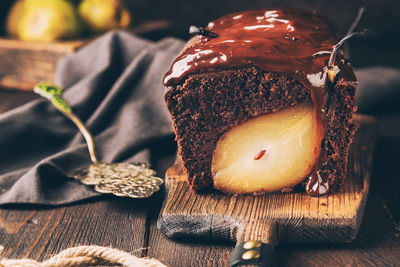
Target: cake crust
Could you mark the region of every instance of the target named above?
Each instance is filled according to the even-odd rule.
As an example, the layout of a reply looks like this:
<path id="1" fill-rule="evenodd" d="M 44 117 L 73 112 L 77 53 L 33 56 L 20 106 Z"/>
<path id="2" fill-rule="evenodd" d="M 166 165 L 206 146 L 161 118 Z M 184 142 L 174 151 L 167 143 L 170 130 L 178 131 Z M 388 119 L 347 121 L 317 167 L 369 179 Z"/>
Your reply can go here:
<path id="1" fill-rule="evenodd" d="M 196 36 L 190 40 L 164 77 L 164 84 L 168 88 L 165 95 L 166 102 L 172 118 L 179 150 L 191 187 L 196 191 L 211 187 L 213 182 L 211 169 L 213 154 L 218 142 L 224 133 L 254 117 L 279 111 L 285 108 L 306 102 L 312 103 L 314 109 L 316 146 L 320 151 L 318 159 L 311 173 L 299 187 L 304 188 L 308 195 L 320 196 L 340 187 L 346 174 L 348 150 L 357 127 L 352 117 L 356 109 L 354 100 L 356 84 L 356 79 L 351 66 L 342 53 L 335 54 L 334 64 L 329 63 L 329 80 L 327 64 L 333 47 L 338 41 L 330 23 L 312 11 L 290 9 L 274 10 L 270 9 L 230 14 L 208 24 L 207 31 L 214 31 L 212 36 Z M 283 191 L 293 190 L 284 187 Z"/>
<path id="2" fill-rule="evenodd" d="M 179 154 L 182 158 L 190 186 L 197 191 L 212 187 L 211 163 L 214 150 L 219 139 L 226 131 L 256 116 L 278 111 L 296 104 L 311 101 L 311 92 L 297 81 L 279 74 L 267 72 L 255 67 L 242 69 L 228 70 L 190 75 L 183 84 L 168 89 L 165 95 L 165 99 L 172 118 L 179 150 Z M 329 183 L 333 189 L 340 187 L 346 174 L 347 158 L 349 146 L 357 127 L 352 118 L 355 107 L 354 99 L 355 91 L 355 83 L 340 81 L 334 85 L 327 119 L 328 123 L 321 145 L 320 161 L 324 162 L 321 170 L 323 179 Z"/>

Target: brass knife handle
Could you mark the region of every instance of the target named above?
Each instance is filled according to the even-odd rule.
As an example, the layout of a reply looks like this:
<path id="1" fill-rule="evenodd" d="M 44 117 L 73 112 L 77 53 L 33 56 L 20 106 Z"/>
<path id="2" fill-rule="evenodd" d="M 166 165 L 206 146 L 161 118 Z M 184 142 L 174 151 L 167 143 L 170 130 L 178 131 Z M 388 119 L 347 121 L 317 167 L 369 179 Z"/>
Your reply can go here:
<path id="1" fill-rule="evenodd" d="M 275 252 L 275 248 L 272 244 L 263 243 L 260 241 L 252 240 L 241 243 L 236 246 L 232 252 L 231 257 L 229 263 L 229 267 L 234 267 L 246 265 L 260 266 L 269 267 L 277 267 L 277 262 Z"/>

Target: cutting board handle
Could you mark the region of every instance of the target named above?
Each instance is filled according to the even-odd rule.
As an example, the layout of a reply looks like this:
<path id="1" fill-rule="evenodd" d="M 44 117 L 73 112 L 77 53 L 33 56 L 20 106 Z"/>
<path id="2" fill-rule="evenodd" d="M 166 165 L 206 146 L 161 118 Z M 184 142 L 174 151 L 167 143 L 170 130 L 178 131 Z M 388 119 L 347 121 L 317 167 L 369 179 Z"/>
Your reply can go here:
<path id="1" fill-rule="evenodd" d="M 229 267 L 233 267 L 247 265 L 260 266 L 273 267 L 277 266 L 277 262 L 275 252 L 275 246 L 277 243 L 277 234 L 276 223 L 266 220 L 261 221 L 250 221 L 243 224 L 237 235 L 237 243 L 231 255 L 229 263 Z"/>

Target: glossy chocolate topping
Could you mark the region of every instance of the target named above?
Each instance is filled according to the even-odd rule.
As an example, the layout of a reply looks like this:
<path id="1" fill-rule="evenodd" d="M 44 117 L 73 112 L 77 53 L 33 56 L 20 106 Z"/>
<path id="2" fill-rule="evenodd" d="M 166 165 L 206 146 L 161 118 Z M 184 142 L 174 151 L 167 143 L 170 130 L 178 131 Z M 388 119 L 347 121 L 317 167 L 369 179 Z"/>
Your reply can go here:
<path id="1" fill-rule="evenodd" d="M 228 15 L 210 23 L 206 29 L 218 34 L 217 38 L 200 37 L 200 41 L 183 51 L 174 62 L 164 78 L 164 85 L 169 86 L 179 84 L 189 73 L 212 71 L 218 69 L 226 69 L 247 66 L 257 66 L 266 71 L 280 73 L 298 80 L 306 86 L 325 87 L 324 67 L 326 68 L 332 48 L 338 41 L 329 23 L 314 12 L 294 9 L 283 9 L 281 10 L 270 10 L 250 11 Z M 335 62 L 337 74 L 346 80 L 356 81 L 351 67 L 337 59 Z"/>
<path id="2" fill-rule="evenodd" d="M 315 110 L 317 136 L 323 137 L 323 130 L 325 125 L 326 107 L 329 91 L 326 75 L 328 60 L 333 47 L 338 41 L 332 28 L 328 22 L 312 11 L 290 9 L 272 10 L 266 10 L 250 11 L 231 14 L 209 23 L 206 29 L 219 35 L 215 38 L 201 36 L 183 51 L 173 63 L 169 71 L 165 74 L 164 81 L 165 86 L 173 86 L 181 83 L 189 74 L 244 67 L 257 66 L 265 71 L 281 74 L 294 79 L 310 90 Z M 334 62 L 334 68 L 336 75 L 336 79 L 342 79 L 346 81 L 356 81 L 351 65 L 344 59 L 342 54 L 338 54 Z M 310 176 L 306 190 L 309 195 L 323 195 L 330 189 L 320 190 L 316 185 L 321 183 L 321 178 L 318 172 L 319 168 L 315 166 L 313 172 Z"/>

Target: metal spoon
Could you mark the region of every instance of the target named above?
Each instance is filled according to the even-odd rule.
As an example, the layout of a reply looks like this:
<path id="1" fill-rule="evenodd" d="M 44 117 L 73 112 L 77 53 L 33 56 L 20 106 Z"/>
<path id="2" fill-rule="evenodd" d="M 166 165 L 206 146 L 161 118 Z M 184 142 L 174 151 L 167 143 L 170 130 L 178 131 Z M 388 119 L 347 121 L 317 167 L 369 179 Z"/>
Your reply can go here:
<path id="1" fill-rule="evenodd" d="M 77 179 L 84 184 L 89 185 L 94 185 L 94 190 L 103 193 L 111 193 L 118 196 L 125 196 L 135 198 L 145 198 L 149 197 L 158 190 L 163 181 L 162 179 L 154 176 L 156 173 L 154 170 L 150 169 L 148 165 L 143 163 L 138 164 L 120 163 L 103 163 L 99 161 L 96 155 L 96 151 L 93 137 L 81 120 L 73 113 L 71 108 L 62 96 L 62 88 L 56 85 L 44 82 L 41 82 L 34 87 L 34 92 L 49 100 L 53 105 L 57 109 L 67 117 L 74 123 L 85 138 L 92 163 L 86 168 L 74 171 L 71 176 Z"/>

